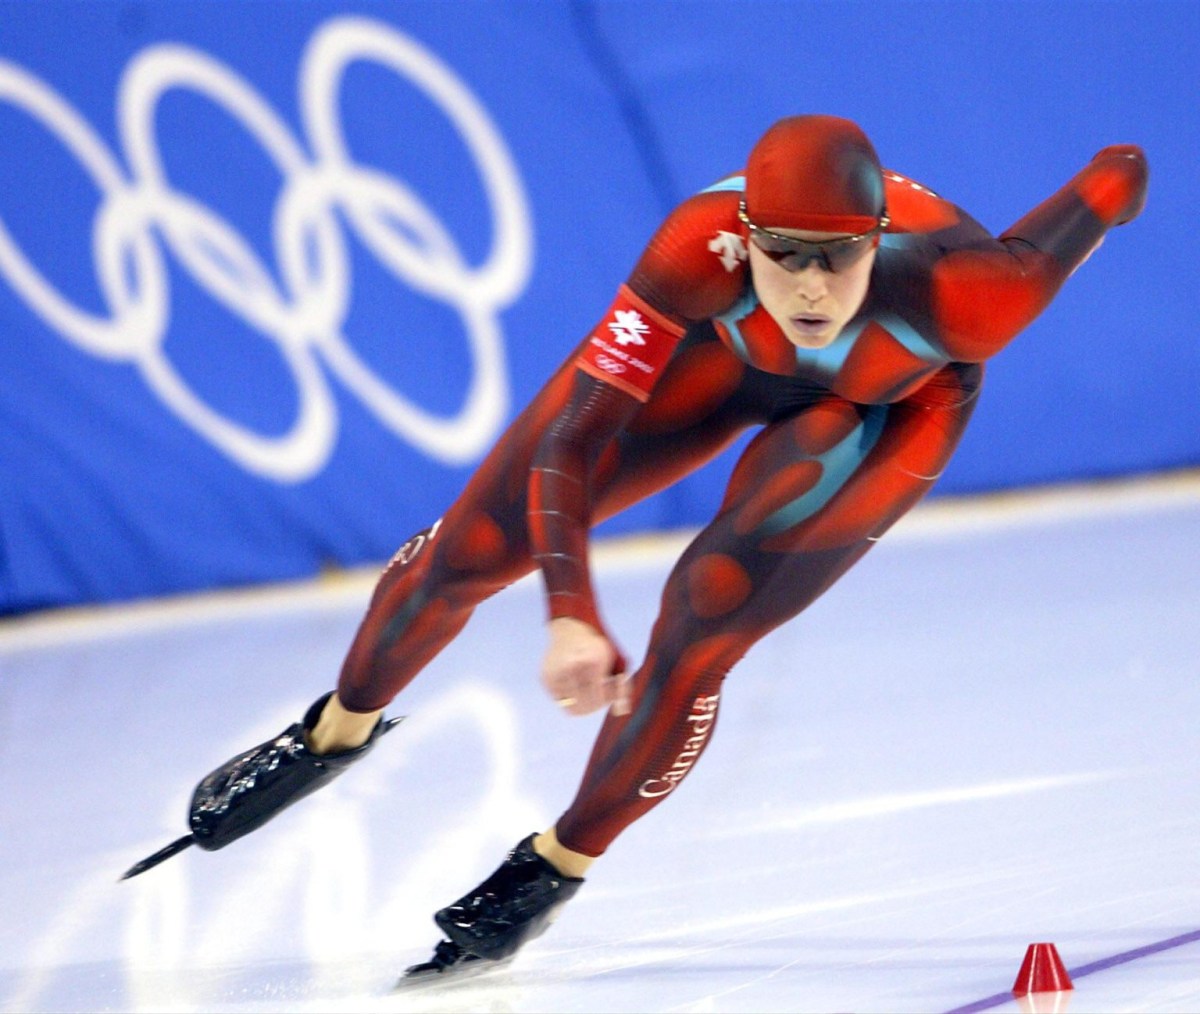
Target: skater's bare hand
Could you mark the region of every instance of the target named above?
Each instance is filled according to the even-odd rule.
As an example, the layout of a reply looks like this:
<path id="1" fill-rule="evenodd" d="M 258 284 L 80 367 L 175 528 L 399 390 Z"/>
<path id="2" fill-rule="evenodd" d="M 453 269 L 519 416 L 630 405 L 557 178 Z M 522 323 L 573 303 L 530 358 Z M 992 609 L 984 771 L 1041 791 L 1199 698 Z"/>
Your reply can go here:
<path id="1" fill-rule="evenodd" d="M 610 705 L 614 715 L 628 715 L 630 708 L 628 682 L 625 673 L 612 674 L 619 655 L 609 639 L 587 623 L 573 618 L 565 617 L 552 620 L 549 625 L 549 644 L 543 661 L 542 680 L 547 691 L 563 710 L 572 715 L 584 715 Z"/>

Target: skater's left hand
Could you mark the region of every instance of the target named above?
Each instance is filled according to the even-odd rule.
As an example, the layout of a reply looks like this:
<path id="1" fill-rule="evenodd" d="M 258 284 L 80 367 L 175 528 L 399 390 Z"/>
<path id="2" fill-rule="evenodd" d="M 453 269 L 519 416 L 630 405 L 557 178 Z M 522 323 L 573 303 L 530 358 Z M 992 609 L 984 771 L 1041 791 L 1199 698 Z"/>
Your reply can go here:
<path id="1" fill-rule="evenodd" d="M 588 623 L 569 617 L 553 619 L 549 625 L 550 642 L 543 661 L 542 680 L 547 691 L 563 710 L 572 715 L 584 715 L 610 705 L 614 715 L 628 715 L 630 708 L 628 681 L 624 672 L 614 674 L 613 670 L 618 667 L 619 654 L 610 640 Z"/>

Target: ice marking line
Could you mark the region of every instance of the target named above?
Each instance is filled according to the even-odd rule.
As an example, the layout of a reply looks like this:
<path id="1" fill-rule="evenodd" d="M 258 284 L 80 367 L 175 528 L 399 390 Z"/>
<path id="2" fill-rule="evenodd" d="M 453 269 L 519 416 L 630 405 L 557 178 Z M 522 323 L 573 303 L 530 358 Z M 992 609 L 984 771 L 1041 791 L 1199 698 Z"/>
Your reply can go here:
<path id="1" fill-rule="evenodd" d="M 662 940 L 676 940 L 683 936 L 700 936 L 717 932 L 728 932 L 746 928 L 756 928 L 760 931 L 774 923 L 784 922 L 805 916 L 875 905 L 881 902 L 915 898 L 931 892 L 925 885 L 911 888 L 843 896 L 766 909 L 738 912 L 703 920 L 690 919 L 685 927 L 674 926 L 631 935 L 629 940 L 638 944 Z"/>
<path id="2" fill-rule="evenodd" d="M 1092 974 L 1145 957 L 1200 941 L 1200 930 L 1194 930 L 1177 936 L 1103 958 L 1076 968 L 1068 969 L 1068 975 L 1074 981 Z M 1015 1000 L 1012 991 L 1005 991 L 951 1010 L 946 1014 L 973 1014 L 1000 1006 Z"/>
<path id="3" fill-rule="evenodd" d="M 624 943 L 637 946 L 637 956 L 632 958 L 621 952 L 603 954 L 571 962 L 572 970 L 588 976 L 606 975 L 679 960 L 729 948 L 730 942 L 692 944 L 685 941 L 690 937 L 703 937 L 713 933 L 738 933 L 739 940 L 769 934 L 774 924 L 788 924 L 796 919 L 811 915 L 872 907 L 880 903 L 922 896 L 945 888 L 940 884 L 930 888 L 924 886 L 832 898 L 767 909 L 757 909 L 702 921 L 689 920 L 685 925 L 632 934 Z M 646 947 L 660 943 L 656 950 Z M 722 992 L 735 992 L 740 986 Z"/>
<path id="4" fill-rule="evenodd" d="M 1024 794 L 1108 779 L 1128 773 L 1114 770 L 986 783 L 958 788 L 889 794 L 822 806 L 750 825 L 738 823 L 736 827 L 719 828 L 704 837 L 713 839 L 743 836 L 747 834 L 788 830 L 819 824 L 839 823 L 946 805 Z"/>

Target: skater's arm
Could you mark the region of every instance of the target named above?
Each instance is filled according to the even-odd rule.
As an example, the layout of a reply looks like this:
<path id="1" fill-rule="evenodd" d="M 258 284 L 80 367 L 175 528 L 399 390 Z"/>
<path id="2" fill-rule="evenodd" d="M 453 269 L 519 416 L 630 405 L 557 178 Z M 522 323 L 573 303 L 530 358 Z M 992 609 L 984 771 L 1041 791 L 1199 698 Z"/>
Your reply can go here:
<path id="1" fill-rule="evenodd" d="M 534 454 L 528 490 L 528 522 L 532 552 L 541 569 L 546 589 L 551 638 L 543 666 L 543 684 L 568 713 L 582 715 L 611 704 L 618 715 L 625 709 L 624 661 L 599 617 L 590 574 L 588 548 L 594 498 L 606 467 L 615 461 L 616 437 L 647 400 L 685 330 L 678 314 L 661 311 L 635 288 L 644 279 L 639 268 L 594 331 L 576 362 L 577 368 L 568 400 L 552 421 Z"/>
<path id="2" fill-rule="evenodd" d="M 615 454 L 615 438 L 648 399 L 688 325 L 729 306 L 738 296 L 744 284 L 743 262 L 712 242 L 718 232 L 738 229 L 736 194 L 699 194 L 678 207 L 657 230 L 610 309 L 597 325 L 576 362 L 578 370 L 568 403 L 556 416 L 535 454 L 529 488 L 529 523 L 532 551 L 542 570 L 548 598 L 550 641 L 543 668 L 543 683 L 567 711 L 581 715 L 609 703 L 619 715 L 626 706 L 624 681 L 615 678 L 626 666 L 598 615 L 588 562 L 588 540 L 596 480 L 603 480 L 609 448 Z"/>
<path id="3" fill-rule="evenodd" d="M 998 240 L 946 252 L 933 269 L 933 297 L 947 352 L 960 361 L 980 361 L 994 354 L 1034 319 L 1048 305 L 1064 282 L 1098 247 L 1109 229 L 1134 219 L 1144 205 L 1148 174 L 1144 153 L 1135 145 L 1116 145 L 1104 149 L 1066 185 L 1002 233 Z"/>
<path id="4" fill-rule="evenodd" d="M 535 453 L 528 490 L 528 520 L 532 552 L 541 569 L 546 590 L 549 619 L 572 618 L 603 632 L 595 601 L 588 561 L 588 548 L 595 477 L 602 453 L 641 405 L 636 398 L 581 371 L 576 376 L 569 401 L 550 424 Z"/>
<path id="5" fill-rule="evenodd" d="M 547 595 L 550 642 L 543 662 L 542 679 L 547 690 L 568 713 L 582 715 L 611 704 L 619 714 L 624 709 L 624 660 L 610 639 L 598 614 L 589 568 L 588 553 L 595 476 L 604 450 L 641 405 L 636 398 L 581 371 L 577 372 L 571 397 L 549 427 L 536 452 L 530 474 L 528 520 L 532 551 L 541 569 Z"/>

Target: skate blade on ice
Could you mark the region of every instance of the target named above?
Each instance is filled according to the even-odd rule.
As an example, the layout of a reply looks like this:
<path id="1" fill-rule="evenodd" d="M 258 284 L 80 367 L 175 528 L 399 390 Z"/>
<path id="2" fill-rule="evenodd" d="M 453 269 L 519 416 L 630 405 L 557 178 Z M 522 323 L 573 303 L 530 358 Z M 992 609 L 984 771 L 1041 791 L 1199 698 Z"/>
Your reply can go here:
<path id="1" fill-rule="evenodd" d="M 451 940 L 443 940 L 436 945 L 433 956 L 428 961 L 413 965 L 406 969 L 393 988 L 393 992 L 440 984 L 448 985 L 476 978 L 485 974 L 507 968 L 513 959 L 512 957 L 499 960 L 484 959 L 465 951 Z"/>

